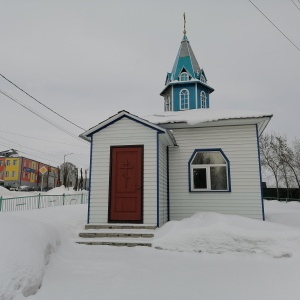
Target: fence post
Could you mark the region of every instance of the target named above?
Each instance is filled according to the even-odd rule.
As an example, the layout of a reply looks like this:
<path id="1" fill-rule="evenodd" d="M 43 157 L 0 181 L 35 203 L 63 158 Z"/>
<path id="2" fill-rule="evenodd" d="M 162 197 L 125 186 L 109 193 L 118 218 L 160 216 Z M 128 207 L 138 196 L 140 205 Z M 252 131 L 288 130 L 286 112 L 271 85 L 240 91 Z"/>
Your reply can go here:
<path id="1" fill-rule="evenodd" d="M 39 192 L 38 199 L 38 209 L 40 209 L 41 195 Z"/>
<path id="2" fill-rule="evenodd" d="M 0 213 L 2 209 L 2 196 L 0 196 Z"/>
<path id="3" fill-rule="evenodd" d="M 83 192 L 81 195 L 81 204 L 83 204 Z M 0 207 L 1 209 L 1 204 Z"/>
<path id="4" fill-rule="evenodd" d="M 63 194 L 63 206 L 65 203 L 65 194 Z"/>

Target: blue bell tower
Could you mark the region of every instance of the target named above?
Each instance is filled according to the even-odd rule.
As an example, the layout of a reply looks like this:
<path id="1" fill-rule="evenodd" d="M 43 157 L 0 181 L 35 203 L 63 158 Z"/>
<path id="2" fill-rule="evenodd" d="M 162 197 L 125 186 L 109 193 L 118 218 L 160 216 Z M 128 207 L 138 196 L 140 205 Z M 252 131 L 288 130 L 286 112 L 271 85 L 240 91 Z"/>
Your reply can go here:
<path id="1" fill-rule="evenodd" d="M 215 90 L 207 84 L 207 79 L 203 69 L 201 69 L 193 52 L 186 34 L 185 23 L 185 13 L 184 16 L 184 34 L 173 68 L 171 73 L 167 73 L 164 90 L 159 94 L 164 97 L 164 111 L 178 111 L 196 109 L 206 109 L 210 107 L 209 95 Z"/>

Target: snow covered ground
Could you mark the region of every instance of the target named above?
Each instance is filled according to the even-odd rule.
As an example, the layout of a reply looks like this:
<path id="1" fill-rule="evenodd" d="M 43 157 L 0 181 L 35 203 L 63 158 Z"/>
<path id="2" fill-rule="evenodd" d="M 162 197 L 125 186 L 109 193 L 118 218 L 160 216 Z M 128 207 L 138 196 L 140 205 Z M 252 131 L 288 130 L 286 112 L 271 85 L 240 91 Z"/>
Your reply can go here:
<path id="1" fill-rule="evenodd" d="M 87 205 L 77 205 L 7 213 L 0 213 L 0 299 L 64 300 L 101 299 L 197 299 L 216 300 L 235 299 L 254 300 L 300 299 L 300 203 L 281 203 L 274 201 L 265 203 L 267 221 L 265 222 L 234 216 L 211 213 L 199 213 L 188 219 L 169 223 L 158 230 L 154 239 L 154 246 L 165 250 L 144 247 L 126 248 L 103 246 L 88 246 L 75 244 L 73 241 L 86 222 Z"/>

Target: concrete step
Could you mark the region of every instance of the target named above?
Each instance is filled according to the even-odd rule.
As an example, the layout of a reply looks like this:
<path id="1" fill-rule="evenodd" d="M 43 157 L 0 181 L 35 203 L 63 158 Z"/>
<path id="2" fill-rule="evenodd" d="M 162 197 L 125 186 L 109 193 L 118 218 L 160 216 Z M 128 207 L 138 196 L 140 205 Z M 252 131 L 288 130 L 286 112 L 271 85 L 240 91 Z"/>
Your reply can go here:
<path id="1" fill-rule="evenodd" d="M 155 225 L 136 224 L 125 224 L 121 223 L 123 224 L 89 224 L 85 225 L 85 229 L 124 229 L 146 229 L 153 230 L 157 228 Z"/>
<path id="2" fill-rule="evenodd" d="M 150 247 L 152 246 L 151 241 L 151 239 L 147 238 L 129 239 L 131 238 L 92 238 L 94 239 L 89 239 L 75 240 L 76 243 L 86 245 L 98 245 L 117 246 L 119 247 L 124 246 L 128 247 L 145 246 Z"/>
<path id="3" fill-rule="evenodd" d="M 146 246 L 151 247 L 152 237 L 153 239 L 156 226 L 151 225 L 139 224 L 89 224 L 85 226 L 86 231 L 79 233 L 79 238 L 75 242 L 79 244 L 92 245 L 125 246 L 129 247 L 142 246 Z"/>
<path id="4" fill-rule="evenodd" d="M 81 232 L 83 233 L 79 233 L 79 237 L 86 238 L 93 238 L 112 237 L 118 237 L 127 238 L 125 237 L 132 238 L 151 238 L 155 235 L 152 233 L 135 233 L 117 232 Z"/>

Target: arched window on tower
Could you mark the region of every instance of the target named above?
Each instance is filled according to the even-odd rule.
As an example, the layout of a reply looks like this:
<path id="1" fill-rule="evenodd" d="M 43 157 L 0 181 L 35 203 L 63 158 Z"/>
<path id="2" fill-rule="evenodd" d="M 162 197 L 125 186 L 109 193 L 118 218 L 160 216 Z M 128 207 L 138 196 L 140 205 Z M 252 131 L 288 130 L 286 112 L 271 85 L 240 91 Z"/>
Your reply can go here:
<path id="1" fill-rule="evenodd" d="M 164 107 L 165 105 L 164 110 L 166 111 L 170 111 L 171 109 L 171 99 L 170 95 L 167 95 L 165 98 L 165 103 Z"/>
<path id="2" fill-rule="evenodd" d="M 180 92 L 179 96 L 180 100 L 180 110 L 185 110 L 189 109 L 189 91 L 186 89 L 182 89 Z"/>
<path id="3" fill-rule="evenodd" d="M 188 81 L 189 79 L 188 73 L 186 72 L 182 72 L 180 75 L 180 76 L 179 80 L 182 81 Z"/>
<path id="4" fill-rule="evenodd" d="M 201 74 L 200 79 L 201 82 L 206 83 L 206 80 L 203 74 Z"/>
<path id="5" fill-rule="evenodd" d="M 200 96 L 201 104 L 201 108 L 207 108 L 207 105 L 206 101 L 207 99 L 206 95 L 204 91 L 201 91 Z"/>

